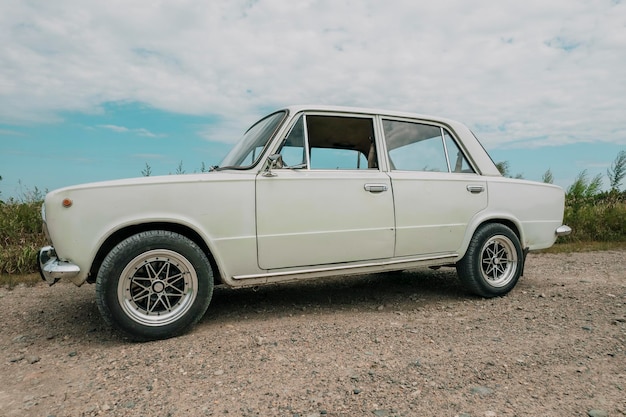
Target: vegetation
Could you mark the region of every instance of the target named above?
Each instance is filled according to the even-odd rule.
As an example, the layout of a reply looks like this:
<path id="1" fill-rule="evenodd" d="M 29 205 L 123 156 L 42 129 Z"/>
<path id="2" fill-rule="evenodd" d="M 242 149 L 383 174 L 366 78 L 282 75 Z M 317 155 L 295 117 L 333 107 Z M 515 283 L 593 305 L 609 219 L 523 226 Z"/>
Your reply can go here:
<path id="1" fill-rule="evenodd" d="M 582 171 L 566 192 L 566 202 L 564 215 L 566 224 L 571 225 L 575 232 L 561 240 L 565 242 L 587 242 L 591 241 L 616 242 L 626 241 L 626 192 L 613 188 L 608 191 L 601 192 L 602 184 L 602 179 L 600 175 L 588 180 L 587 171 Z M 609 182 L 617 184 L 614 177 L 609 176 Z M 626 168 L 626 157 L 621 164 Z"/>
<path id="2" fill-rule="evenodd" d="M 524 176 L 520 173 L 513 175 L 510 174 L 510 165 L 508 161 L 504 161 L 500 162 L 497 162 L 496 165 L 497 168 L 501 174 L 502 175 L 506 177 L 510 177 L 518 179 L 522 179 L 523 177 Z"/>
<path id="3" fill-rule="evenodd" d="M 607 171 L 607 176 L 609 177 L 610 187 L 610 191 L 619 191 L 621 188 L 622 182 L 626 174 L 626 150 L 623 150 L 618 153 L 618 155 L 611 166 Z"/>
<path id="4" fill-rule="evenodd" d="M 0 274 L 23 274 L 36 271 L 36 255 L 38 251 L 46 242 L 42 229 L 41 212 L 41 199 L 37 200 L 16 201 L 12 199 L 6 202 L 0 201 Z"/>
<path id="5" fill-rule="evenodd" d="M 142 176 L 146 176 L 147 177 L 152 175 L 152 170 L 150 165 L 146 162 L 145 167 L 141 172 Z"/>
<path id="6" fill-rule="evenodd" d="M 144 169 L 141 170 L 141 176 L 152 176 L 152 168 L 146 161 Z M 183 166 L 183 161 L 180 161 L 174 173 L 176 175 L 181 175 L 187 173 Z M 201 166 L 198 172 L 204 173 L 210 171 L 210 168 L 206 166 L 205 162 L 201 162 Z M 198 170 L 195 170 L 193 172 L 197 174 Z M 172 175 L 171 171 L 168 175 Z"/>
<path id="7" fill-rule="evenodd" d="M 548 169 L 542 176 L 542 182 L 550 184 L 553 184 L 554 178 L 551 169 Z"/>
<path id="8" fill-rule="evenodd" d="M 587 171 L 581 171 L 573 183 L 566 191 L 564 223 L 572 227 L 573 233 L 569 236 L 560 238 L 558 243 L 552 251 L 600 250 L 610 248 L 626 248 L 626 190 L 621 190 L 626 176 L 626 151 L 621 151 L 607 171 L 609 191 L 602 191 L 603 183 L 601 175 L 589 178 Z M 37 270 L 36 257 L 39 248 L 46 245 L 40 214 L 41 205 L 45 192 L 35 188 L 31 190 L 22 191 L 21 198 L 3 201 L 0 194 L 0 285 L 14 285 L 13 277 L 17 274 L 30 274 L 19 282 L 32 282 L 35 278 L 32 274 Z M 497 164 L 503 175 L 509 176 L 509 162 L 502 162 Z M 547 183 L 553 183 L 553 173 L 548 169 L 541 179 Z M 141 173 L 145 176 L 150 176 L 153 170 L 147 163 Z M 185 174 L 182 161 L 177 165 L 176 174 Z M 203 162 L 200 172 L 206 172 L 207 168 Z M 521 178 L 520 173 L 513 177 Z"/>

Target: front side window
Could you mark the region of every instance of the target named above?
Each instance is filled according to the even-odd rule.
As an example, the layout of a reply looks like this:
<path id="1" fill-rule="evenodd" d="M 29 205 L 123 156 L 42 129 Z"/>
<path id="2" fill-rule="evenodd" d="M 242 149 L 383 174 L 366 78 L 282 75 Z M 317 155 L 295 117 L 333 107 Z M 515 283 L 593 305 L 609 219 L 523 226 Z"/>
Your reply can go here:
<path id="1" fill-rule="evenodd" d="M 368 162 L 364 154 L 358 150 L 350 149 L 316 147 L 315 147 L 311 149 L 312 169 L 335 169 L 339 170 L 360 169 L 368 169 Z"/>
<path id="2" fill-rule="evenodd" d="M 327 115 L 301 115 L 293 126 L 284 141 L 280 151 L 285 168 L 293 167 L 326 170 L 345 170 L 378 169 L 378 162 L 374 138 L 373 119 L 368 117 L 331 116 Z"/>
<path id="3" fill-rule="evenodd" d="M 472 172 L 467 160 L 447 130 L 437 126 L 412 122 L 388 120 L 384 119 L 383 125 L 391 170 L 412 171 L 451 172 Z"/>
<path id="4" fill-rule="evenodd" d="M 286 167 L 299 167 L 303 168 L 307 167 L 307 152 L 305 142 L 305 136 L 304 117 L 300 116 L 297 121 L 292 127 L 283 143 L 280 152 L 283 162 Z"/>

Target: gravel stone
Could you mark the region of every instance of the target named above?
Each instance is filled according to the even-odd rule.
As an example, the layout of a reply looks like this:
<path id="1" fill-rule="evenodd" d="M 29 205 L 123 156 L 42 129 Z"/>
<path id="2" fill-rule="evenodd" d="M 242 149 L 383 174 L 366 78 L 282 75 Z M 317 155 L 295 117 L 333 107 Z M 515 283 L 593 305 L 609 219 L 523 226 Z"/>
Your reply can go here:
<path id="1" fill-rule="evenodd" d="M 26 356 L 26 358 L 25 358 L 28 363 L 32 365 L 40 361 L 42 359 L 38 356 L 34 355 L 28 355 L 30 356 Z"/>
<path id="2" fill-rule="evenodd" d="M 626 250 L 587 253 L 529 254 L 524 276 L 506 297 L 484 299 L 467 294 L 458 281 L 454 268 L 408 270 L 401 273 L 349 276 L 239 290 L 216 288 L 209 311 L 192 330 L 180 337 L 147 343 L 131 343 L 105 325 L 98 312 L 93 285 L 78 286 L 62 281 L 49 288 L 44 282 L 33 287 L 0 288 L 0 346 L 5 354 L 0 373 L 0 417 L 71 416 L 285 416 L 289 417 L 356 416 L 397 417 L 441 415 L 462 417 L 563 415 L 614 416 L 625 415 L 626 301 Z"/>
<path id="3" fill-rule="evenodd" d="M 478 387 L 473 387 L 471 390 L 472 393 L 475 394 L 482 396 L 485 396 L 493 394 L 494 391 L 490 388 L 481 386 L 476 386 Z"/>

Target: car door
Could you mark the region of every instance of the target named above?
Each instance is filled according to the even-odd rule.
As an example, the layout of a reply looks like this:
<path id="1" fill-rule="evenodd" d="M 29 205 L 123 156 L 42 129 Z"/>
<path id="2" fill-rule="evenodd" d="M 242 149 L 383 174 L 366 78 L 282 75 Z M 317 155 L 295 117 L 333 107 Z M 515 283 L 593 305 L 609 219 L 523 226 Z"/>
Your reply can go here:
<path id="1" fill-rule="evenodd" d="M 256 176 L 256 212 L 258 257 L 259 267 L 263 269 L 315 266 L 393 257 L 395 241 L 393 200 L 390 177 L 379 169 L 373 125 L 373 117 L 338 114 L 302 114 L 297 119 L 279 150 L 283 162 L 269 172 L 263 171 Z"/>
<path id="2" fill-rule="evenodd" d="M 382 123 L 388 155 L 389 173 L 392 183 L 395 204 L 396 226 L 395 257 L 450 254 L 458 251 L 464 238 L 468 224 L 472 217 L 487 206 L 488 200 L 487 183 L 471 166 L 458 143 L 445 127 L 425 122 L 406 120 L 383 119 Z"/>

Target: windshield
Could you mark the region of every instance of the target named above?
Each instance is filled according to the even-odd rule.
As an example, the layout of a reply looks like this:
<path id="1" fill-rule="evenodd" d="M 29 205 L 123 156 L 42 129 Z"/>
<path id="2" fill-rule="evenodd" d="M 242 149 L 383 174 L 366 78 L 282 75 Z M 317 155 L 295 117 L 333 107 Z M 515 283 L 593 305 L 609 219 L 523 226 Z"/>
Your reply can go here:
<path id="1" fill-rule="evenodd" d="M 243 137 L 227 155 L 220 164 L 220 168 L 242 168 L 249 167 L 256 164 L 265 147 L 280 125 L 286 114 L 286 111 L 281 111 L 269 115 L 259 121 L 246 131 Z"/>

